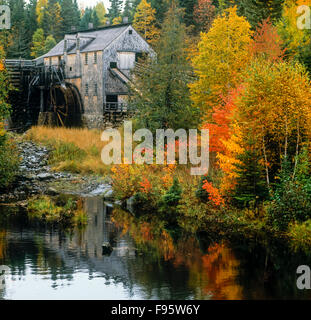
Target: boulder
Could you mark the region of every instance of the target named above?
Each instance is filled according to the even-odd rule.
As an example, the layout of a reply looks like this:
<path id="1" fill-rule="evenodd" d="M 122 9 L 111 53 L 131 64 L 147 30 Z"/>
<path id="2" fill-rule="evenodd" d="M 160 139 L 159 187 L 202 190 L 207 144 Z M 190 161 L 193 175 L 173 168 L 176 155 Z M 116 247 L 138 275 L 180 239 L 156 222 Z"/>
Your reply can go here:
<path id="1" fill-rule="evenodd" d="M 102 245 L 102 255 L 110 255 L 112 253 L 113 249 L 111 245 L 109 244 L 111 243 L 105 242 Z"/>

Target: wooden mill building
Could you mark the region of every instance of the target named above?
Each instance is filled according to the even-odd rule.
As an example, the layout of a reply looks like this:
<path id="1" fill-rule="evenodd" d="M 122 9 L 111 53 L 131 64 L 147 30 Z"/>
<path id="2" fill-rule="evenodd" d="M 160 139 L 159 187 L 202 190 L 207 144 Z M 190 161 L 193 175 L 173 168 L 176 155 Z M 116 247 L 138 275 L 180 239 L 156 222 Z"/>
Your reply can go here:
<path id="1" fill-rule="evenodd" d="M 120 24 L 66 34 L 63 40 L 59 43 L 45 55 L 33 61 L 20 61 L 18 66 L 17 61 L 7 60 L 7 66 L 16 72 L 18 67 L 23 71 L 25 65 L 32 66 L 32 70 L 27 73 L 27 80 L 23 79 L 23 83 L 28 82 L 27 97 L 29 108 L 36 109 L 40 124 L 50 124 L 54 122 L 59 125 L 80 125 L 92 128 L 102 128 L 113 118 L 119 118 L 128 114 L 127 101 L 129 93 L 128 84 L 131 79 L 131 72 L 139 58 L 146 55 L 153 57 L 155 53 L 151 47 L 139 33 L 129 24 Z"/>

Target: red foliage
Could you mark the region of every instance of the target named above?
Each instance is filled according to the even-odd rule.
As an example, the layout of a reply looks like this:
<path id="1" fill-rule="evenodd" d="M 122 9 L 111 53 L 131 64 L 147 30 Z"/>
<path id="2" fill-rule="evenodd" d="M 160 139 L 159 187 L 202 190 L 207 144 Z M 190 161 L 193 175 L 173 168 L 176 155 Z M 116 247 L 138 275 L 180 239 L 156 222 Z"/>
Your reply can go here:
<path id="1" fill-rule="evenodd" d="M 142 192 L 147 194 L 148 192 L 149 194 L 152 189 L 152 184 L 150 182 L 147 178 L 144 178 L 142 182 L 140 182 L 141 190 Z"/>
<path id="2" fill-rule="evenodd" d="M 257 28 L 255 33 L 254 40 L 251 45 L 250 50 L 252 55 L 258 55 L 262 54 L 266 56 L 270 60 L 274 62 L 283 60 L 286 49 L 282 49 L 283 43 L 281 38 L 277 32 L 276 28 L 271 23 L 269 18 L 262 21 Z"/>
<path id="3" fill-rule="evenodd" d="M 215 204 L 216 206 L 220 206 L 220 205 L 224 204 L 224 200 L 221 196 L 219 191 L 217 188 L 213 187 L 212 183 L 211 183 L 206 180 L 204 181 L 203 182 L 203 187 L 202 185 L 203 190 L 205 190 L 209 195 L 209 200 Z"/>
<path id="4" fill-rule="evenodd" d="M 242 85 L 239 88 L 232 90 L 230 94 L 225 98 L 223 98 L 224 104 L 216 106 L 213 109 L 212 117 L 213 123 L 207 123 L 203 125 L 203 129 L 209 129 L 210 143 L 210 152 L 224 152 L 224 146 L 222 142 L 228 140 L 230 136 L 230 125 L 232 116 L 235 109 L 235 101 L 239 94 L 242 89 Z"/>
<path id="5" fill-rule="evenodd" d="M 216 14 L 216 9 L 214 5 L 212 4 L 212 0 L 198 0 L 198 4 L 194 7 L 194 18 L 195 22 L 199 25 L 202 31 L 207 32 L 208 32 L 211 26 Z"/>

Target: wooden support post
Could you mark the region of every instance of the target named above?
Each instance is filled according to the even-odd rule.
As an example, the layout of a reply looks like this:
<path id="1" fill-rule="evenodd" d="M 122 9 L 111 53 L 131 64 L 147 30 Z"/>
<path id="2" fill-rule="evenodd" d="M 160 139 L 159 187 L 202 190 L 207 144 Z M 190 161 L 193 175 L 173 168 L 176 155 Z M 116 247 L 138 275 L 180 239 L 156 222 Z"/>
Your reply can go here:
<path id="1" fill-rule="evenodd" d="M 45 108 L 44 101 L 44 87 L 40 87 L 40 112 L 44 112 L 44 106 Z"/>

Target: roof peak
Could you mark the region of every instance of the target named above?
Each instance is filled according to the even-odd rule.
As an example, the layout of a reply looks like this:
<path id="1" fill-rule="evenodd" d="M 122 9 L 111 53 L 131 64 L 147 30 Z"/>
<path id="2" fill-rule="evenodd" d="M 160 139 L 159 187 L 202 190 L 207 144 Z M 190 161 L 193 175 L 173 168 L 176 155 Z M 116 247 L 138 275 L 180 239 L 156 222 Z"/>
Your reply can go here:
<path id="1" fill-rule="evenodd" d="M 107 29 L 118 28 L 122 27 L 129 26 L 132 24 L 130 23 L 121 23 L 123 24 L 112 25 L 104 26 L 96 28 L 80 30 L 65 33 L 69 35 L 81 33 L 93 32 Z"/>

